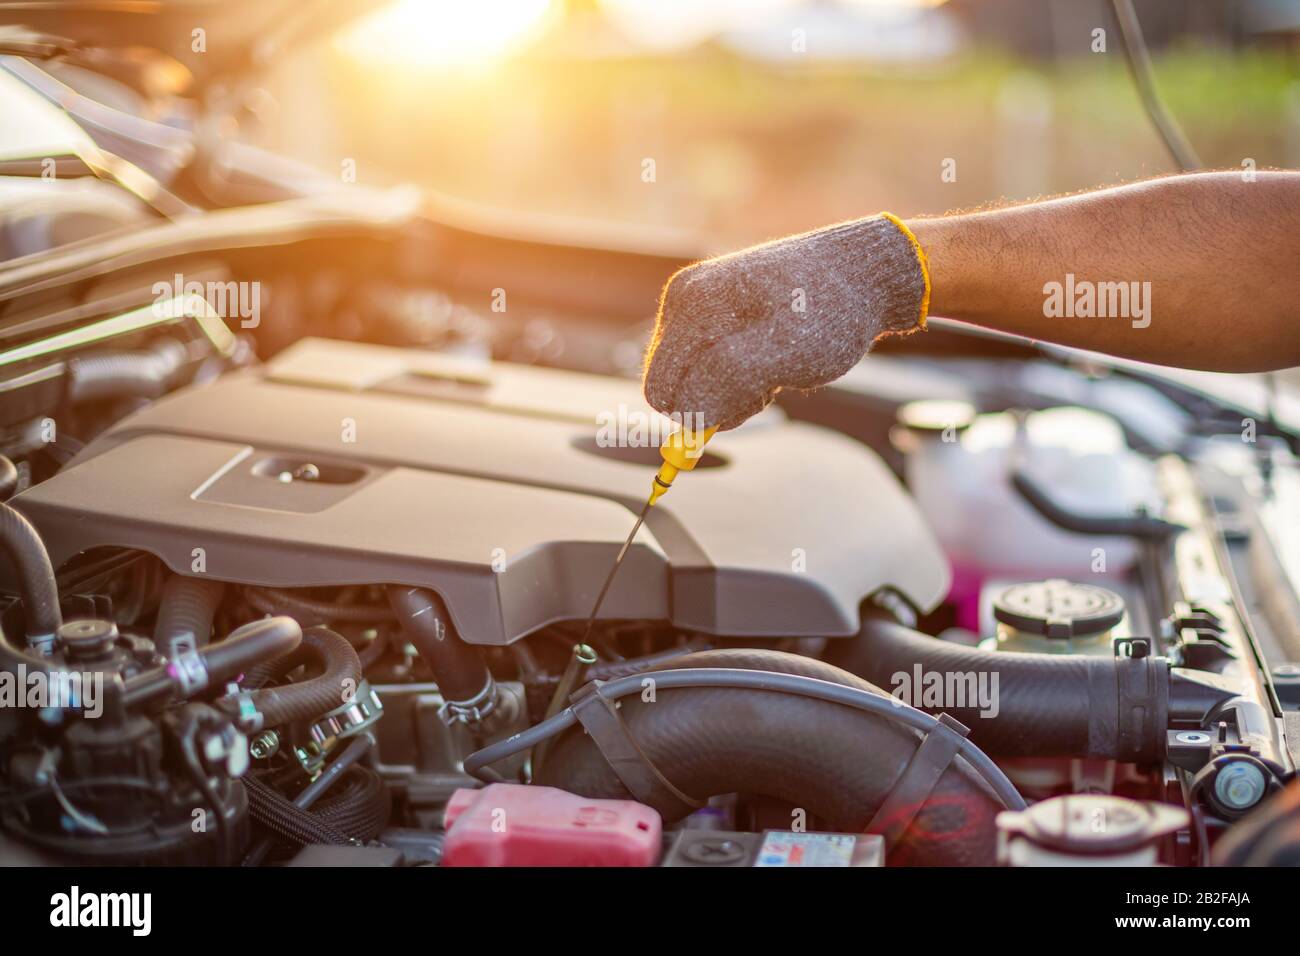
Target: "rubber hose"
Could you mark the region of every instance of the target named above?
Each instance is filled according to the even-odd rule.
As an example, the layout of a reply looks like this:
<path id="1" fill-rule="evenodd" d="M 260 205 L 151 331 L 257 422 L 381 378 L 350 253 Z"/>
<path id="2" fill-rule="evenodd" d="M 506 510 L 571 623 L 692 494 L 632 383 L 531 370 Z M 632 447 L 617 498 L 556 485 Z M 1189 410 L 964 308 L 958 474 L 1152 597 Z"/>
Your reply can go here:
<path id="1" fill-rule="evenodd" d="M 389 586 L 388 593 L 390 603 L 406 637 L 417 649 L 431 671 L 444 699 L 452 703 L 473 701 L 483 697 L 494 684 L 483 657 L 479 651 L 459 638 L 451 624 L 450 618 L 440 599 L 432 591 L 404 586 Z"/>
<path id="2" fill-rule="evenodd" d="M 50 642 L 62 624 L 57 584 L 49 555 L 37 531 L 23 515 L 8 504 L 0 503 L 0 548 L 5 552 L 16 575 L 19 594 L 22 600 L 25 626 L 30 645 L 33 638 L 38 642 Z"/>
<path id="3" fill-rule="evenodd" d="M 282 678 L 301 666 L 320 661 L 316 652 L 300 644 L 289 653 L 271 660 L 263 660 L 246 669 L 240 683 L 241 688 L 247 690 L 256 690 Z"/>
<path id="4" fill-rule="evenodd" d="M 240 685 L 246 689 L 256 689 L 264 686 L 271 681 L 282 677 L 311 659 L 300 649 L 299 653 L 257 664 L 247 670 Z M 367 646 L 358 650 L 355 646 L 363 672 L 381 656 L 387 645 L 387 635 L 382 629 Z"/>
<path id="5" fill-rule="evenodd" d="M 281 589 L 248 587 L 244 592 L 250 604 L 263 613 L 284 614 L 297 618 L 304 624 L 329 624 L 338 622 L 359 623 L 369 623 L 391 619 L 393 611 L 386 605 L 346 605 L 317 600 Z"/>
<path id="6" fill-rule="evenodd" d="M 136 397 L 156 398 L 165 391 L 172 378 L 185 362 L 187 355 L 184 346 L 173 340 L 164 340 L 147 351 L 93 354 L 75 359 L 70 364 L 69 398 L 75 403 L 114 398 Z"/>
<path id="7" fill-rule="evenodd" d="M 178 650 L 199 648 L 209 644 L 214 618 L 225 591 L 225 584 L 219 581 L 175 575 L 165 585 L 154 628 L 154 642 L 166 657 L 174 658 Z"/>
<path id="8" fill-rule="evenodd" d="M 238 684 L 247 691 L 255 691 L 297 669 L 307 663 L 320 662 L 320 653 L 309 644 L 299 644 L 292 652 L 276 659 L 257 663 L 244 672 L 244 677 Z M 361 662 L 361 670 L 365 671 L 365 660 L 358 652 L 356 660 Z"/>
<path id="9" fill-rule="evenodd" d="M 777 798 L 803 809 L 831 830 L 862 833 L 899 779 L 922 741 L 920 731 L 878 716 L 830 702 L 771 691 L 730 688 L 661 689 L 652 703 L 634 695 L 622 699 L 619 712 L 631 735 L 662 775 L 698 802 L 717 794 L 736 792 Z M 933 865 L 991 865 L 994 859 L 995 839 L 994 817 L 1002 807 L 991 789 L 960 756 L 948 767 L 890 855 L 890 864 Z M 630 797 L 591 739 L 578 727 L 565 732 L 551 749 L 537 783 L 556 786 L 588 797 Z M 687 668 L 725 668 L 770 671 L 814 678 L 879 694 L 883 692 L 853 675 L 817 660 L 776 651 L 737 649 L 702 651 L 656 666 L 656 670 Z M 666 823 L 682 818 L 681 810 L 665 812 Z"/>
<path id="10" fill-rule="evenodd" d="M 1122 536 L 1148 540 L 1162 541 L 1185 529 L 1180 525 L 1143 513 L 1115 515 L 1095 515 L 1071 511 L 1061 503 L 1053 499 L 1048 491 L 1021 468 L 1014 468 L 1011 473 L 1011 485 L 1038 514 L 1056 526 L 1072 533 L 1097 536 Z"/>
<path id="11" fill-rule="evenodd" d="M 316 718 L 343 705 L 347 691 L 356 689 L 361 679 L 361 666 L 356 652 L 345 638 L 324 628 L 313 628 L 303 632 L 300 648 L 321 666 L 322 672 L 316 676 L 290 685 L 252 690 L 249 694 L 252 704 L 262 715 L 262 726 L 272 727 L 295 721 Z M 224 698 L 227 709 L 237 710 L 237 700 Z"/>
<path id="12" fill-rule="evenodd" d="M 220 683 L 240 675 L 255 662 L 292 652 L 303 638 L 301 627 L 290 617 L 274 617 L 251 622 L 238 628 L 223 640 L 196 651 L 201 664 L 202 682 L 194 685 L 191 678 L 181 679 L 191 671 L 172 662 L 129 678 L 125 683 L 124 702 L 125 706 L 137 706 L 168 697 L 179 691 L 187 697 L 204 687 Z"/>
<path id="13" fill-rule="evenodd" d="M 971 729 L 970 739 L 988 754 L 1009 757 L 1088 757 L 1142 762 L 1158 759 L 1164 754 L 1168 707 L 1169 677 L 1167 662 L 1160 658 L 1118 658 L 989 651 L 943 641 L 885 619 L 867 618 L 856 639 L 830 641 L 826 654 L 827 661 L 890 691 L 907 686 L 915 689 L 902 700 L 930 713 L 945 712 Z M 927 681 L 933 674 L 946 683 L 941 705 L 929 704 L 916 688 L 918 676 Z M 983 679 L 997 707 L 982 707 L 972 690 Z M 960 694 L 946 692 L 949 681 Z"/>
<path id="14" fill-rule="evenodd" d="M 290 652 L 295 649 L 303 638 L 303 631 L 296 621 L 286 617 L 271 617 L 248 623 L 238 628 L 222 641 L 211 644 L 199 651 L 212 681 L 216 682 L 237 676 L 255 662 Z"/>

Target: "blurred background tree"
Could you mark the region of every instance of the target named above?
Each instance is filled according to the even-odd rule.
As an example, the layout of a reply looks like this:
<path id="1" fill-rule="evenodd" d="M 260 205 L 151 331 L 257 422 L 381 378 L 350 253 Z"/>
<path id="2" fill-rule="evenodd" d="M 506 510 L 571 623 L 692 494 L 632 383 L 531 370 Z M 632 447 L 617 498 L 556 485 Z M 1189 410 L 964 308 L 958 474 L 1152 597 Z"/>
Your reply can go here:
<path id="1" fill-rule="evenodd" d="M 1125 62 L 1119 28 L 1104 0 L 400 0 L 341 34 L 331 46 L 287 58 L 269 80 L 280 109 L 261 140 L 332 170 L 352 158 L 363 182 L 408 181 L 489 206 L 693 232 L 706 248 L 720 249 L 883 209 L 913 215 L 1084 189 L 1173 171 L 1172 163 L 1141 110 Z M 1207 166 L 1300 167 L 1300 3 L 1295 0 L 1137 0 L 1137 11 L 1152 50 L 1158 86 Z"/>

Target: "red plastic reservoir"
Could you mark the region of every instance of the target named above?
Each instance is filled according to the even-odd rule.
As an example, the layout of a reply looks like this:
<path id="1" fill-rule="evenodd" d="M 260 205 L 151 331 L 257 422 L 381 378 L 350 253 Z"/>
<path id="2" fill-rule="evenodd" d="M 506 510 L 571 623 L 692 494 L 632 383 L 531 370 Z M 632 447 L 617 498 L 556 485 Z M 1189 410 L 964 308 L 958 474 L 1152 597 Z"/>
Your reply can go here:
<path id="1" fill-rule="evenodd" d="M 459 789 L 452 795 L 445 813 L 446 836 L 442 866 L 653 866 L 662 850 L 662 823 L 657 811 L 634 801 L 588 799 L 554 788 L 513 784 L 492 784 L 480 790 Z"/>

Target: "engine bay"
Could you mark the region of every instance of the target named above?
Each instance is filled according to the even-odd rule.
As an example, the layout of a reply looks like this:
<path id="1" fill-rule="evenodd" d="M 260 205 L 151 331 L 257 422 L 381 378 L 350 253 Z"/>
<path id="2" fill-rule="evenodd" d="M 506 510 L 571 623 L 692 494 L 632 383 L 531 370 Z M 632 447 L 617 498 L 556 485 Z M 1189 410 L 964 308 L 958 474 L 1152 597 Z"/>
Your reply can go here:
<path id="1" fill-rule="evenodd" d="M 4 852 L 41 862 L 288 865 L 1030 866 L 1085 862 L 1186 866 L 1266 860 L 1286 851 L 1267 806 L 1294 772 L 1293 620 L 1243 587 L 1261 580 L 1277 524 L 1267 509 L 1296 495 L 1294 452 L 1280 439 L 1261 451 L 1221 437 L 1231 413 L 1149 380 L 1028 351 L 962 352 L 960 333 L 934 332 L 940 348 L 882 350 L 830 390 L 790 397 L 736 431 L 719 435 L 638 532 L 591 629 L 582 624 L 642 502 L 671 423 L 648 411 L 635 381 L 581 358 L 530 364 L 474 356 L 443 341 L 403 345 L 302 336 L 281 350 L 213 320 L 200 300 L 121 312 L 96 339 L 38 336 L 0 356 L 7 377 L 5 674 L 12 705 L 0 709 Z M 593 341 L 585 325 L 556 322 L 552 334 Z"/>

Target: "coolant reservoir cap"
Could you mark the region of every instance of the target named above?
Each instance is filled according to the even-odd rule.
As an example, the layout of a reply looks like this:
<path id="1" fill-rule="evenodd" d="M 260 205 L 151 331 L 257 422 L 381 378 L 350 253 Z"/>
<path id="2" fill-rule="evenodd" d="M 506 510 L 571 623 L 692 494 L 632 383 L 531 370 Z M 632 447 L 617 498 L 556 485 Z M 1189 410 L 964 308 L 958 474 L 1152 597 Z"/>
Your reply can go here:
<path id="1" fill-rule="evenodd" d="M 1136 849 L 1187 824 L 1187 812 L 1181 808 L 1155 803 L 1140 802 L 1117 796 L 1101 794 L 1073 794 L 1050 798 L 1034 804 L 1024 811 L 1000 813 L 997 821 L 998 829 L 1007 834 L 1018 834 L 1039 846 L 1054 850 L 1084 854 L 1121 852 Z"/>
<path id="2" fill-rule="evenodd" d="M 897 419 L 900 424 L 912 430 L 924 432 L 942 432 L 948 429 L 959 431 L 966 429 L 973 423 L 977 412 L 976 408 L 972 403 L 954 399 L 927 399 L 908 402 L 901 406 L 897 413 Z"/>
<path id="3" fill-rule="evenodd" d="M 1105 588 L 1058 579 L 1010 585 L 993 603 L 993 613 L 996 620 L 1020 631 L 1055 638 L 1067 639 L 1097 635 L 1112 629 L 1121 621 L 1125 612 L 1125 604 L 1121 596 Z"/>

